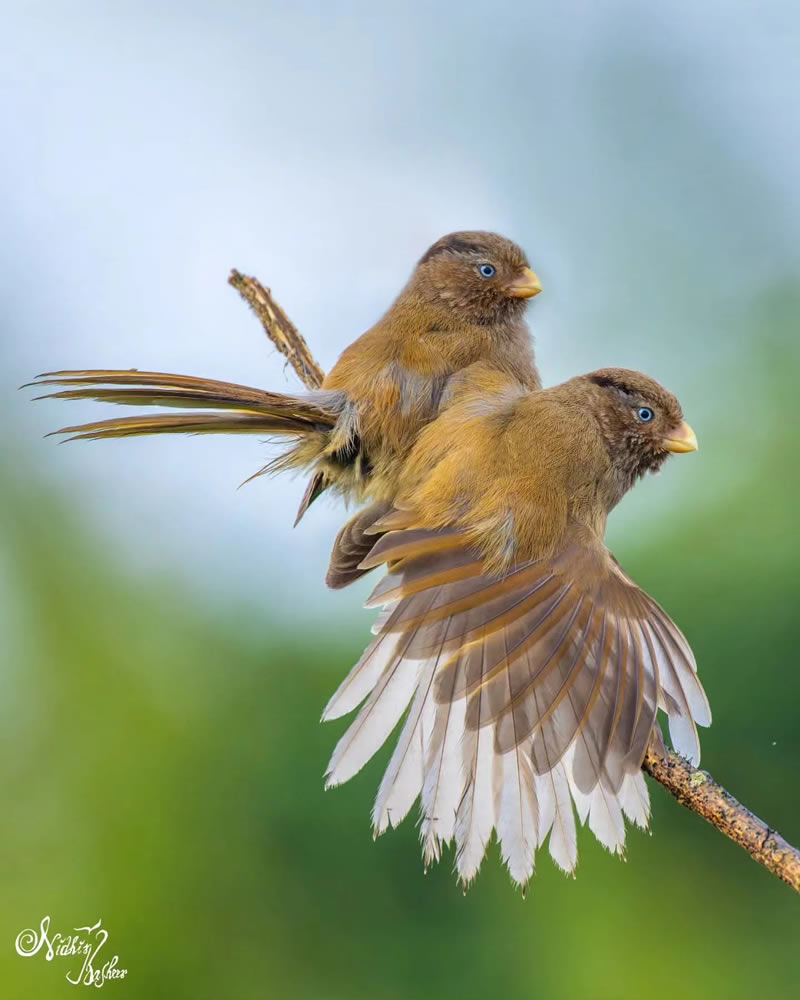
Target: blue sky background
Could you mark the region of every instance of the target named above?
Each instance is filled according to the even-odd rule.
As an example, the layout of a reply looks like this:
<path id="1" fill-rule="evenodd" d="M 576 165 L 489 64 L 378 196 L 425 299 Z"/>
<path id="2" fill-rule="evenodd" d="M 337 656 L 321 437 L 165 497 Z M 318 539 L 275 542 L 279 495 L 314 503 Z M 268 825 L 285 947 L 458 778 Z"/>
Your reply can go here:
<path id="1" fill-rule="evenodd" d="M 93 405 L 32 404 L 15 387 L 39 371 L 62 367 L 131 366 L 206 375 L 279 389 L 296 385 L 226 281 L 231 266 L 256 274 L 273 289 L 325 367 L 385 310 L 426 245 L 452 228 L 493 228 L 523 243 L 545 285 L 530 314 L 546 383 L 610 363 L 641 367 L 675 390 L 700 435 L 702 454 L 639 488 L 612 520 L 612 538 L 629 538 L 672 510 L 675 492 L 718 498 L 737 469 L 714 464 L 716 435 L 760 432 L 732 403 L 747 389 L 753 353 L 760 350 L 759 314 L 749 306 L 766 289 L 796 273 L 800 248 L 798 99 L 800 11 L 794 4 L 480 3 L 63 4 L 30 2 L 8 5 L 0 46 L 0 188 L 3 405 L 18 429 L 6 446 L 51 485 L 69 491 L 103 539 L 136 568 L 176 573 L 181 586 L 294 606 L 305 591 L 303 614 L 331 611 L 353 604 L 307 583 L 320 577 L 342 511 L 320 502 L 298 531 L 288 529 L 302 484 L 266 480 L 235 490 L 270 451 L 255 439 L 157 439 L 59 447 L 40 436 L 52 427 L 100 415 Z M 259 594 L 258 584 L 279 564 L 285 577 L 279 593 Z"/>

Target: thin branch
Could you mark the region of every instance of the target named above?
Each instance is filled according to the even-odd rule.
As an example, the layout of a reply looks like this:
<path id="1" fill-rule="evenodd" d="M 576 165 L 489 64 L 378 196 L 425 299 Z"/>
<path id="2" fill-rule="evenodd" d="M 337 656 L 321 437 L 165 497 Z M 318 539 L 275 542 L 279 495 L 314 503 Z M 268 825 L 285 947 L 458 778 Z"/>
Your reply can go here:
<path id="1" fill-rule="evenodd" d="M 644 771 L 663 786 L 679 803 L 705 819 L 724 835 L 748 852 L 752 858 L 792 887 L 795 891 L 800 892 L 800 852 L 733 797 L 705 771 L 696 768 L 671 750 L 664 759 L 656 747 L 650 747 L 642 766 Z M 306 387 L 310 389 L 318 388 L 325 377 L 302 336 L 270 294 L 255 278 L 244 276 L 233 269 L 228 282 L 237 289 L 259 318 L 269 339 L 288 360 Z"/>
<path id="2" fill-rule="evenodd" d="M 791 845 L 775 830 L 768 826 L 739 802 L 705 771 L 696 768 L 679 755 L 670 751 L 665 759 L 649 748 L 643 764 L 644 771 L 666 788 L 680 804 L 700 815 L 722 833 L 749 853 L 751 857 L 800 893 L 800 851 Z"/>
<path id="3" fill-rule="evenodd" d="M 313 357 L 304 339 L 283 310 L 272 297 L 270 290 L 264 287 L 256 278 L 245 276 L 233 268 L 228 279 L 229 283 L 239 292 L 259 319 L 268 337 L 279 351 L 286 357 L 300 379 L 308 389 L 318 389 L 324 380 L 324 373 Z"/>

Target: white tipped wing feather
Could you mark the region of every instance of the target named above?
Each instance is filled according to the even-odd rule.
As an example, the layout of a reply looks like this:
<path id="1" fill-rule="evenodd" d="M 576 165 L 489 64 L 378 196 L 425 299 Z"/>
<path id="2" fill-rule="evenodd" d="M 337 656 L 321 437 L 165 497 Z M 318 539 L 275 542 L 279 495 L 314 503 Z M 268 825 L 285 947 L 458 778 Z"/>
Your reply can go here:
<path id="1" fill-rule="evenodd" d="M 610 852 L 623 853 L 626 818 L 644 828 L 649 820 L 649 799 L 641 768 L 659 706 L 668 714 L 671 737 L 677 749 L 695 759 L 700 755 L 695 725 L 710 723 L 708 706 L 688 644 L 666 614 L 623 573 L 605 548 L 575 531 L 557 557 L 517 566 L 500 578 L 484 574 L 480 556 L 458 532 L 427 532 L 412 524 L 405 530 L 394 512 L 390 531 L 379 536 L 363 567 L 386 564 L 387 571 L 369 602 L 383 607 L 375 640 L 329 703 L 322 718 L 334 718 L 365 702 L 335 749 L 326 775 L 329 786 L 353 776 L 387 739 L 404 713 L 408 714 L 378 792 L 372 817 L 376 834 L 398 824 L 419 796 L 425 862 L 438 858 L 442 845 L 455 840 L 457 871 L 466 885 L 477 873 L 493 830 L 512 878 L 524 886 L 534 870 L 535 852 L 548 838 L 551 857 L 567 873 L 577 865 L 576 813 Z"/>

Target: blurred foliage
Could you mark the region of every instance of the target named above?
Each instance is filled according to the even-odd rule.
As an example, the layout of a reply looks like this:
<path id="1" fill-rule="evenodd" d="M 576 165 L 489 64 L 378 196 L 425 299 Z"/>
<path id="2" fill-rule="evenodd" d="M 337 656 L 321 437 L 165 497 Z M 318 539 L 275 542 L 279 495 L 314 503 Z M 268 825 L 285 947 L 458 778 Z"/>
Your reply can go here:
<path id="1" fill-rule="evenodd" d="M 102 918 L 128 979 L 105 987 L 128 997 L 296 997 L 342 998 L 481 997 L 573 999 L 787 997 L 796 993 L 797 898 L 738 849 L 654 786 L 653 837 L 631 831 L 627 864 L 607 855 L 584 830 L 578 879 L 563 878 L 543 852 L 526 901 L 513 891 L 493 846 L 475 887 L 464 897 L 451 871 L 452 855 L 424 876 L 413 820 L 373 844 L 368 811 L 387 752 L 347 786 L 324 794 L 321 773 L 343 722 L 319 726 L 319 710 L 366 640 L 366 630 L 287 631 L 269 610 L 270 591 L 279 589 L 274 566 L 264 584 L 263 613 L 187 597 L 178 576 L 131 574 L 83 516 L 74 497 L 55 495 L 19 457 L 2 465 L 2 559 L 4 660 L 0 762 L 5 819 L 0 834 L 0 977 L 3 998 L 66 996 L 66 960 L 19 959 L 9 942 L 47 913 L 61 930 Z M 701 433 L 701 453 L 690 459 L 727 484 L 721 498 L 676 497 L 673 516 L 638 533 L 635 547 L 624 544 L 624 506 L 615 516 L 616 550 L 629 571 L 668 608 L 692 640 L 716 718 L 704 738 L 704 764 L 744 802 L 796 843 L 800 838 L 797 780 L 799 675 L 796 666 L 797 485 L 788 461 L 796 445 L 795 396 L 788 360 L 796 350 L 797 294 L 781 286 L 757 304 L 763 337 L 749 362 L 746 410 Z"/>

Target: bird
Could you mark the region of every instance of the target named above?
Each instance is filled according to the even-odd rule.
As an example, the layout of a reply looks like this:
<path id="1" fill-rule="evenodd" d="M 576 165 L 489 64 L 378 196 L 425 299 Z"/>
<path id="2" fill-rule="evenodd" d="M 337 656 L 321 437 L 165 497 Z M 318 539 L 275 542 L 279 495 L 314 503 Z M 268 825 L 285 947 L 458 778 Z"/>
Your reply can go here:
<path id="1" fill-rule="evenodd" d="M 666 754 L 656 710 L 666 712 L 673 748 L 696 764 L 701 754 L 696 725 L 710 725 L 711 712 L 689 644 L 667 613 L 626 574 L 604 543 L 607 516 L 644 474 L 658 471 L 670 454 L 694 452 L 698 442 L 675 396 L 645 374 L 608 367 L 538 391 L 498 385 L 493 393 L 465 386 L 444 412 L 421 430 L 404 466 L 401 487 L 390 506 L 367 505 L 348 535 L 336 541 L 330 564 L 341 575 L 385 570 L 366 605 L 382 609 L 373 628 L 375 638 L 327 704 L 322 717 L 326 722 L 360 709 L 335 748 L 326 771 L 327 788 L 352 779 L 405 718 L 371 811 L 375 836 L 400 823 L 419 798 L 422 849 L 426 868 L 454 841 L 456 871 L 465 888 L 475 878 L 494 830 L 512 881 L 525 889 L 534 871 L 536 851 L 547 840 L 550 857 L 567 873 L 574 873 L 578 860 L 576 815 L 610 852 L 624 854 L 626 818 L 643 828 L 649 824 L 649 796 L 641 768 L 648 746 Z"/>
<path id="2" fill-rule="evenodd" d="M 541 284 L 519 245 L 492 232 L 461 231 L 439 238 L 420 258 L 407 284 L 381 319 L 347 348 L 317 390 L 291 396 L 216 380 L 148 371 L 103 369 L 50 372 L 40 376 L 36 384 L 59 387 L 51 396 L 132 405 L 179 407 L 189 412 L 115 418 L 55 431 L 96 439 L 160 433 L 265 433 L 289 439 L 292 446 L 249 478 L 286 469 L 305 470 L 311 475 L 294 524 L 300 520 L 312 502 L 328 489 L 351 502 L 392 500 L 403 465 L 420 429 L 446 407 L 454 389 L 471 381 L 478 385 L 495 380 L 532 390 L 542 387 L 524 314 L 527 301 L 541 291 Z"/>
<path id="3" fill-rule="evenodd" d="M 622 368 L 603 369 L 542 389 L 521 311 L 538 283 L 518 248 L 490 259 L 499 283 L 486 288 L 481 322 L 475 321 L 480 285 L 473 271 L 488 254 L 488 233 L 445 236 L 423 256 L 407 287 L 381 322 L 346 351 L 319 391 L 291 397 L 227 383 L 153 372 L 93 370 L 54 373 L 40 377 L 59 397 L 187 408 L 177 415 L 126 417 L 66 428 L 61 431 L 86 439 L 169 432 L 269 432 L 293 438 L 292 448 L 270 464 L 270 470 L 302 468 L 312 472 L 310 502 L 326 488 L 363 505 L 338 533 L 325 581 L 337 589 L 381 568 L 384 574 L 366 604 L 379 610 L 370 645 L 329 701 L 321 717 L 326 721 L 359 711 L 337 744 L 326 770 L 327 788 L 352 779 L 405 718 L 372 809 L 375 836 L 400 823 L 419 798 L 421 841 L 426 868 L 453 842 L 457 874 L 465 888 L 475 879 L 494 832 L 513 882 L 526 889 L 543 843 L 560 869 L 574 874 L 577 863 L 577 818 L 611 852 L 624 854 L 626 820 L 646 828 L 651 809 L 641 766 L 647 749 L 667 753 L 656 711 L 666 712 L 672 746 L 695 764 L 701 756 L 697 727 L 711 725 L 711 711 L 689 643 L 665 611 L 628 576 L 604 544 L 607 516 L 643 475 L 658 471 L 671 454 L 696 451 L 697 440 L 675 396 L 645 374 Z M 421 336 L 408 334 L 416 308 L 427 317 Z M 409 323 L 389 322 L 394 310 Z"/>

